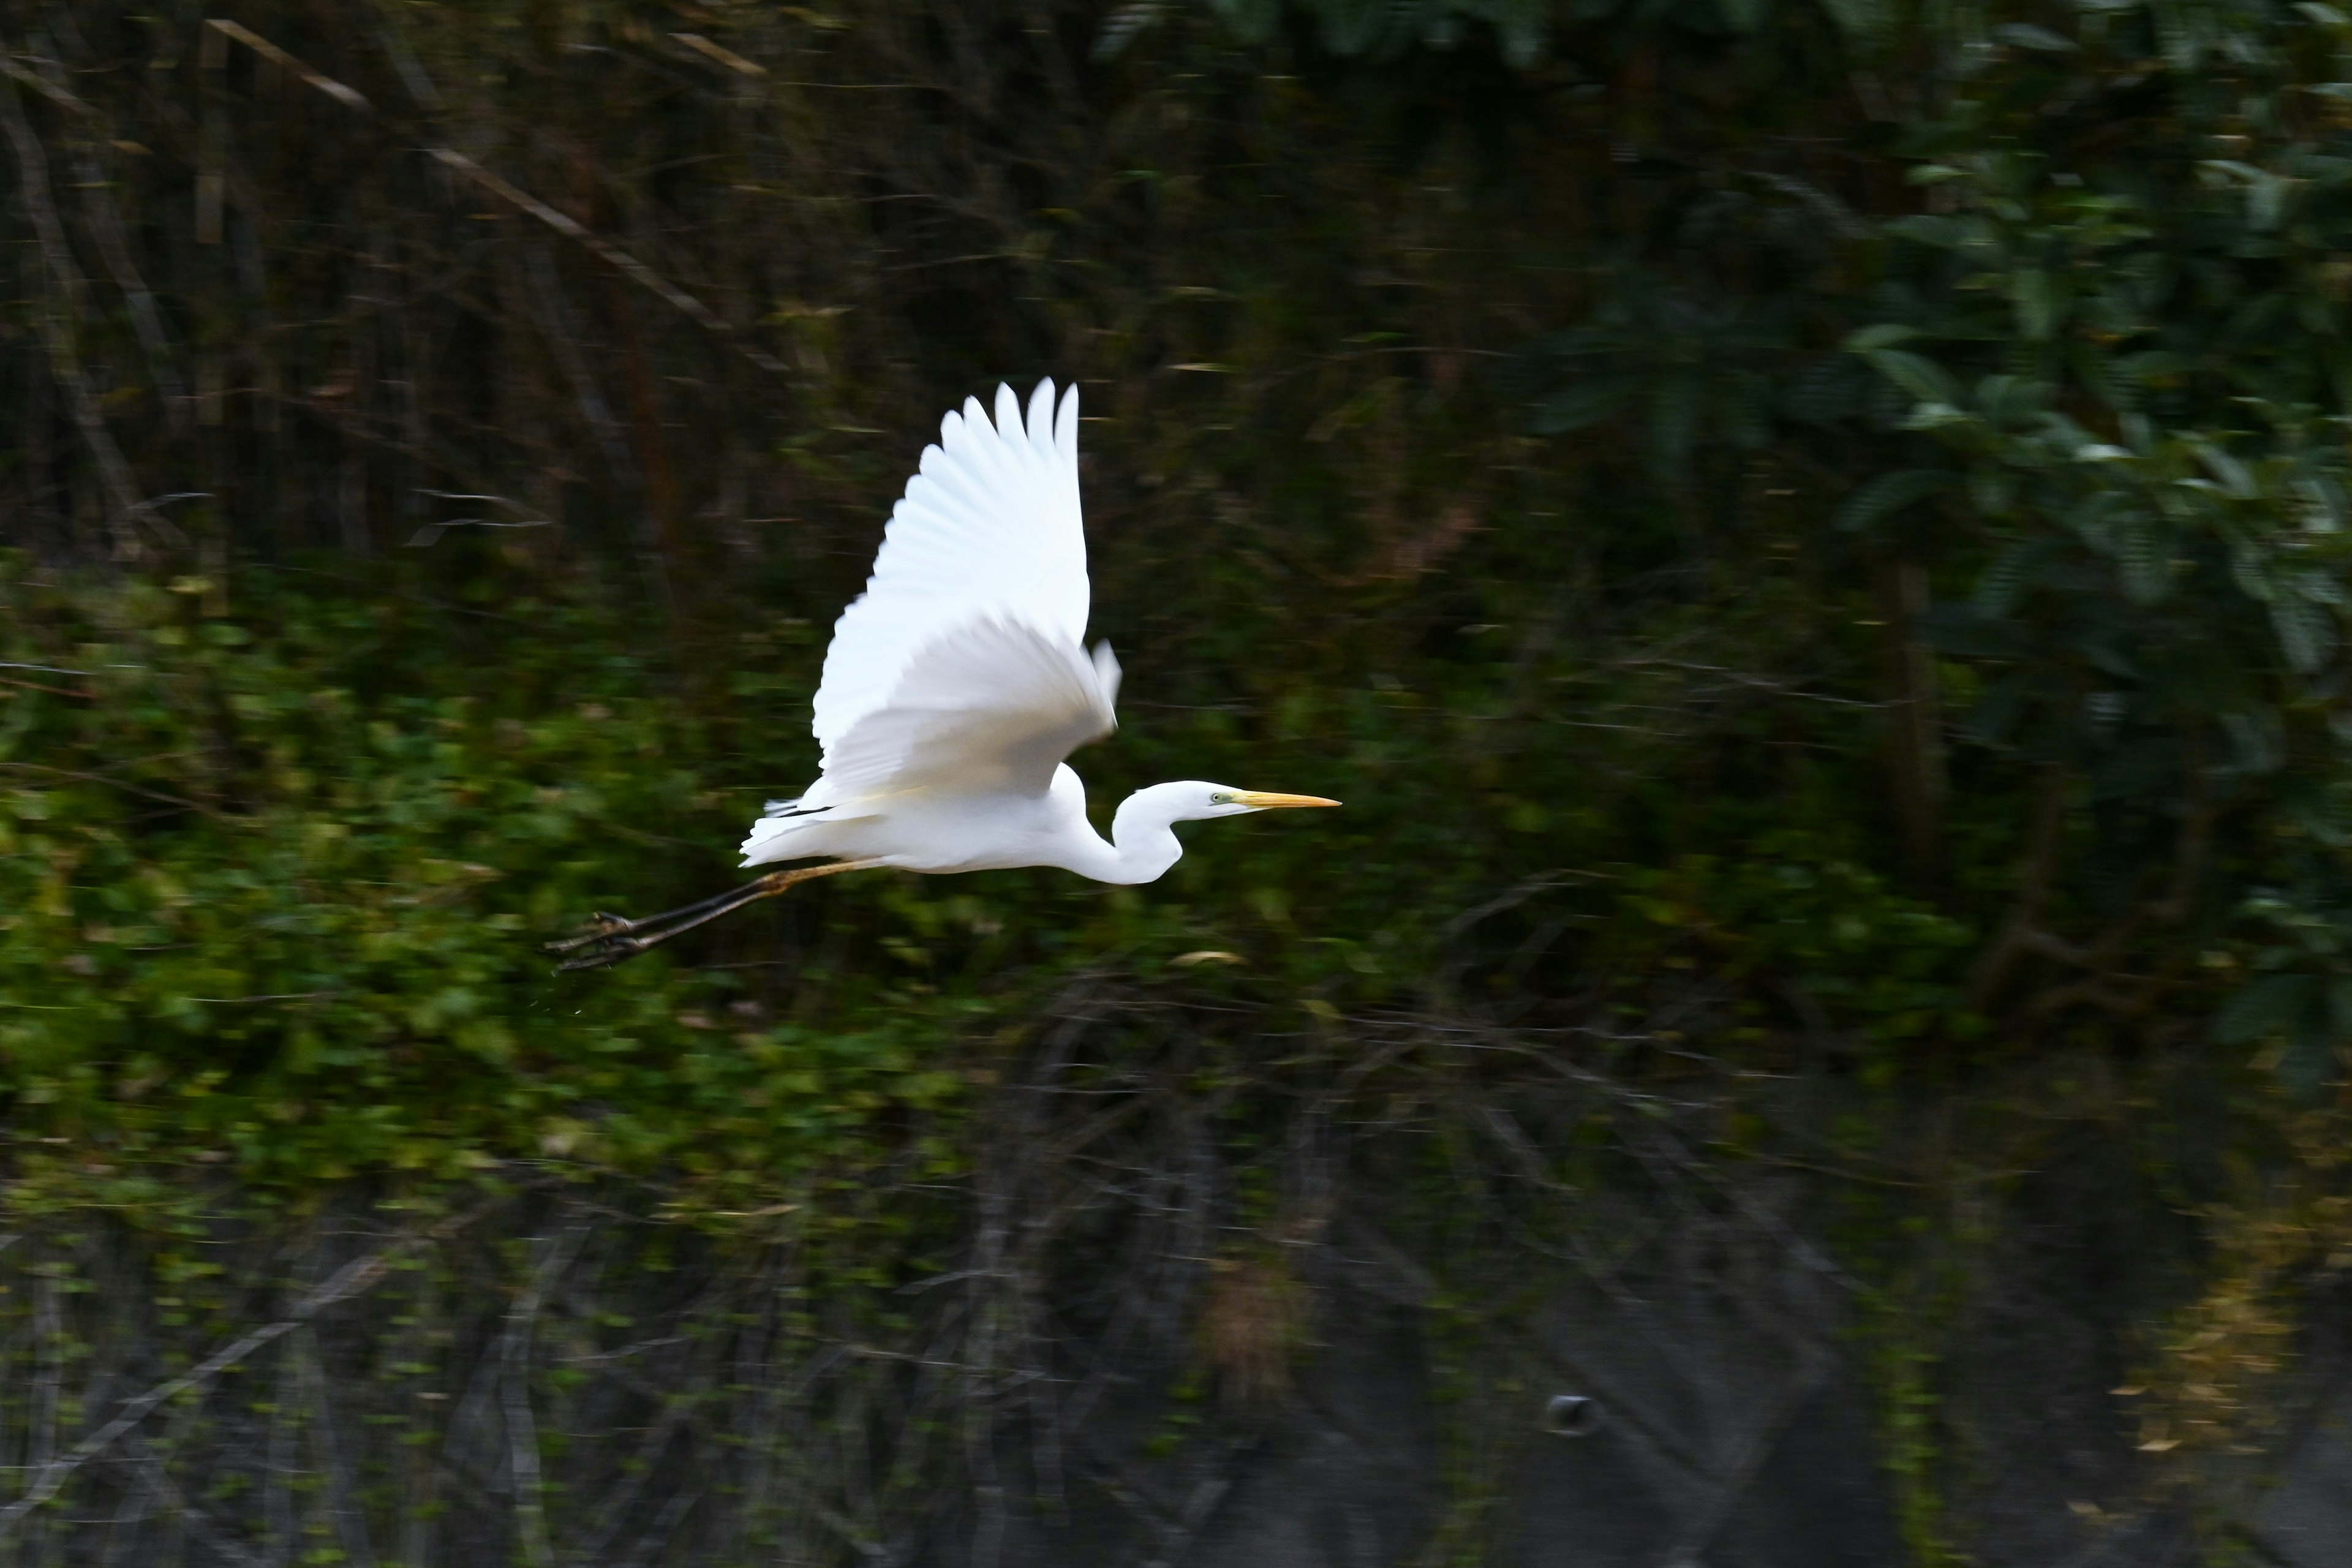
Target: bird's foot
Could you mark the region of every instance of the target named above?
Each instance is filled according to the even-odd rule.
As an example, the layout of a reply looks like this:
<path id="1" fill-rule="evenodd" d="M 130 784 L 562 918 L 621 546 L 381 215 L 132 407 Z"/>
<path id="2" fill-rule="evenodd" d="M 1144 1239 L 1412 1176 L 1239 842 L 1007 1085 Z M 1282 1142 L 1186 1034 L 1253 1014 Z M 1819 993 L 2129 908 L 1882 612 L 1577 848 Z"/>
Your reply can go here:
<path id="1" fill-rule="evenodd" d="M 654 921 L 640 921 L 605 911 L 596 911 L 580 934 L 543 944 L 544 952 L 576 954 L 559 965 L 559 972 L 587 969 L 612 964 L 643 952 L 659 938 L 649 939 L 634 934 Z"/>
<path id="2" fill-rule="evenodd" d="M 751 903 L 773 896 L 802 881 L 878 865 L 878 859 L 861 859 L 793 868 L 766 874 L 752 882 L 692 904 L 635 921 L 609 912 L 597 912 L 578 934 L 543 945 L 546 952 L 572 954 L 559 966 L 559 972 L 590 969 L 616 963 Z"/>

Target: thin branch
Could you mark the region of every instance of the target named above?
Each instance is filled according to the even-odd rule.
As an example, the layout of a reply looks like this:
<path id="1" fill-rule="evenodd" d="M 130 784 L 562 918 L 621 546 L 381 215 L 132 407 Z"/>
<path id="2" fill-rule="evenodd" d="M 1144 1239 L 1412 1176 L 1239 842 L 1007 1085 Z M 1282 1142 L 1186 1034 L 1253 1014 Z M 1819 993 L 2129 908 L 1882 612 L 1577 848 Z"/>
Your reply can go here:
<path id="1" fill-rule="evenodd" d="M 732 323 L 626 252 L 454 149 L 433 145 L 423 150 L 439 162 L 585 247 L 708 330 L 726 338 L 751 362 L 772 374 L 786 374 L 787 366 L 740 336 Z M 374 115 L 374 105 L 357 90 L 318 71 L 290 53 L 236 22 L 213 17 L 207 26 L 247 46 L 297 76 L 301 81 L 355 111 Z"/>
<path id="2" fill-rule="evenodd" d="M 140 510 L 140 489 L 126 458 L 105 425 L 81 370 L 68 321 L 79 318 L 85 286 L 75 262 L 51 194 L 46 155 L 24 112 L 13 76 L 0 77 L 0 122 L 13 144 L 20 174 L 20 191 L 60 300 L 37 310 L 39 329 L 50 359 L 53 376 L 66 395 L 78 429 L 89 447 L 111 502 L 112 552 L 120 560 L 136 559 L 140 547 L 131 520 Z"/>
<path id="3" fill-rule="evenodd" d="M 700 302 L 629 255 L 556 209 L 541 202 L 456 151 L 444 147 L 425 149 L 432 156 L 563 235 L 576 241 L 707 329 L 729 338 L 744 356 L 764 370 L 783 374 L 787 366 L 736 335 L 735 328 Z"/>
<path id="4" fill-rule="evenodd" d="M 532 1333 L 541 1308 L 554 1282 L 567 1266 L 585 1235 L 585 1225 L 575 1222 L 558 1237 L 544 1243 L 530 1279 L 510 1310 L 501 1339 L 501 1409 L 509 1451 L 513 1502 L 524 1558 L 534 1568 L 552 1568 L 554 1558 L 549 1536 L 542 1493 L 542 1472 L 540 1442 L 530 1404 L 530 1372 Z"/>

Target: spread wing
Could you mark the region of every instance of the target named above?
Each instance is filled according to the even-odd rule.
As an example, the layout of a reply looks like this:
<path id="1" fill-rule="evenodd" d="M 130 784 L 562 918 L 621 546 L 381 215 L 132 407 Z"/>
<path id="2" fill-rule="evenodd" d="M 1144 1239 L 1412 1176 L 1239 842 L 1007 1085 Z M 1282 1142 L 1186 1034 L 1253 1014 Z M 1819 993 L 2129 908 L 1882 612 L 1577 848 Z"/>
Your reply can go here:
<path id="1" fill-rule="evenodd" d="M 829 745 L 824 775 L 798 805 L 804 811 L 926 788 L 965 794 L 1045 795 L 1061 761 L 1076 748 L 1112 731 L 1118 670 L 1106 644 L 1089 659 L 1076 643 L 1019 623 L 991 618 L 968 624 L 923 646 L 884 705 L 864 715 Z"/>
<path id="2" fill-rule="evenodd" d="M 1028 629 L 1075 653 L 1082 645 L 1090 600 L 1076 468 L 1077 391 L 1070 387 L 1056 405 L 1050 379 L 1035 387 L 1024 423 L 1016 395 L 1000 385 L 992 424 L 976 398 L 944 417 L 940 444 L 925 448 L 919 469 L 890 518 L 866 593 L 847 608 L 836 625 L 814 703 L 814 733 L 824 748 L 828 774 L 844 765 L 835 752 L 855 728 L 892 703 L 925 651 L 944 637 L 984 620 Z"/>

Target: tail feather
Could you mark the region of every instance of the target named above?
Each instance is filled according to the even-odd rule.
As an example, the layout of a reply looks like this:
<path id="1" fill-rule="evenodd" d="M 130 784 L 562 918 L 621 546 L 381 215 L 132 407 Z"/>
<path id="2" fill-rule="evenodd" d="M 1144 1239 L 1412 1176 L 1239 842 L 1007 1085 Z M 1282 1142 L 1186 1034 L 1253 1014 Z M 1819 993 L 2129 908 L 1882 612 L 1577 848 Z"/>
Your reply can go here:
<path id="1" fill-rule="evenodd" d="M 805 806 L 798 800 L 770 802 L 766 814 L 753 822 L 740 849 L 742 866 L 829 853 L 831 849 L 812 846 L 797 846 L 789 842 L 809 829 L 832 826 L 844 820 L 845 813 L 834 805 Z M 845 814 L 852 818 L 864 814 L 853 810 Z"/>
<path id="2" fill-rule="evenodd" d="M 784 843 L 810 822 L 808 817 L 782 817 L 771 816 L 756 820 L 740 847 L 740 864 L 746 866 L 791 858 L 791 852 L 784 847 Z"/>

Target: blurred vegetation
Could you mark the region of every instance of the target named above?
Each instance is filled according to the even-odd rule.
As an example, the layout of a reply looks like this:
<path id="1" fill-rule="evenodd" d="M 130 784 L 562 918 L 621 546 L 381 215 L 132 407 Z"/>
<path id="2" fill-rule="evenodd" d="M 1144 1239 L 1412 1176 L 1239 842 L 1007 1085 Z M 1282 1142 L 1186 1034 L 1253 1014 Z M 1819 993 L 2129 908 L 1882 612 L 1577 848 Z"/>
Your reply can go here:
<path id="1" fill-rule="evenodd" d="M 1559 1067 L 1704 1103 L 1685 1131 L 1725 1172 L 1819 1171 L 1864 1312 L 1904 1525 L 1921 1561 L 1958 1561 L 1936 1337 L 1954 1329 L 1983 1225 L 1957 1196 L 2095 1125 L 2143 1178 L 2125 1209 L 2203 1220 L 2153 1245 L 2178 1271 L 2139 1344 L 2151 1464 L 2260 1443 L 2304 1291 L 2343 1261 L 2341 1047 L 2352 1031 L 2347 420 L 2352 400 L 2352 19 L 2327 5 L 1543 0 L 874 5 L 270 3 L 123 12 L 11 3 L 0 102 L 15 171 L 0 537 L 0 1060 L 13 1211 L 28 1223 L 97 1209 L 143 1225 L 496 1182 L 616 1183 L 707 1228 L 824 1193 L 877 1284 L 935 1268 L 1002 1101 L 1076 997 L 1117 996 L 1104 1093 L 1209 1096 L 1227 1131 L 1219 1223 L 1270 1247 L 1307 1213 L 1281 1184 L 1297 1106 L 1437 1139 L 1390 1174 L 1412 1194 L 1465 1180 L 1456 1137 Z M 613 973 L 555 977 L 535 946 L 596 908 L 656 909 L 722 886 L 743 821 L 814 773 L 804 720 L 824 640 L 940 409 L 1046 374 L 1081 384 L 1097 626 L 1128 658 L 1124 731 L 1076 761 L 1098 802 L 1163 776 L 1339 795 L 1344 814 L 1200 828 L 1164 883 L 1110 890 L 1044 873 L 830 882 Z M 1540 1168 L 1603 1183 L 1623 1098 L 1544 1126 Z M 1292 1325 L 1288 1279 L 1245 1256 L 1259 1315 Z"/>

